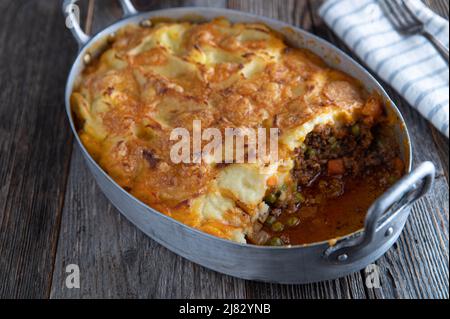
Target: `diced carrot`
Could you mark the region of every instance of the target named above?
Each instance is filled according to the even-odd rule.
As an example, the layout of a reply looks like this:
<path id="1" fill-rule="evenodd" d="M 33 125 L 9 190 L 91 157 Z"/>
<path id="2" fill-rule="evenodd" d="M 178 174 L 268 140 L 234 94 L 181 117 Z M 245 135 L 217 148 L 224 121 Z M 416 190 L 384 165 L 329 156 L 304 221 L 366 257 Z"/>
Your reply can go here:
<path id="1" fill-rule="evenodd" d="M 332 176 L 335 175 L 343 175 L 345 172 L 345 168 L 343 159 L 334 159 L 328 161 L 328 175 Z"/>
<path id="2" fill-rule="evenodd" d="M 272 175 L 274 176 L 269 177 L 267 181 L 267 185 L 271 187 L 277 186 L 278 184 L 278 177 L 276 175 Z"/>
<path id="3" fill-rule="evenodd" d="M 404 168 L 404 164 L 402 160 L 398 157 L 394 159 L 394 167 L 396 171 L 397 172 L 401 174 L 402 173 L 403 173 Z"/>
<path id="4" fill-rule="evenodd" d="M 380 100 L 378 96 L 374 96 L 370 98 L 369 98 L 365 105 L 364 105 L 362 109 L 362 113 L 364 117 L 364 122 L 368 124 L 372 123 L 378 118 L 382 115 L 383 110 L 382 105 Z"/>

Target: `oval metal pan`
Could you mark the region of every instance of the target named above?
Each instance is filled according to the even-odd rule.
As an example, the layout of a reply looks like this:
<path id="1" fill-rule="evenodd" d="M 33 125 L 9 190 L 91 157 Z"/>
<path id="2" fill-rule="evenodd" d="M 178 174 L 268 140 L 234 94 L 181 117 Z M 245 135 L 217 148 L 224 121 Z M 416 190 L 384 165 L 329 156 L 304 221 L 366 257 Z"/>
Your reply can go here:
<path id="1" fill-rule="evenodd" d="M 411 172 L 411 147 L 409 135 L 403 118 L 393 102 L 379 83 L 362 67 L 346 54 L 329 43 L 305 31 L 282 22 L 242 12 L 224 9 L 192 7 L 162 10 L 142 13 L 123 19 L 106 28 L 94 36 L 81 48 L 68 77 L 65 95 L 66 111 L 74 134 L 89 167 L 101 189 L 117 209 L 138 228 L 159 243 L 174 252 L 194 262 L 222 273 L 246 279 L 280 283 L 307 283 L 336 278 L 360 270 L 384 254 L 400 235 L 409 213 L 411 200 L 400 208 L 386 224 L 376 229 L 374 239 L 355 253 L 356 258 L 330 258 L 328 241 L 299 246 L 283 247 L 266 247 L 236 243 L 218 238 L 189 227 L 158 212 L 133 197 L 112 180 L 91 157 L 79 139 L 74 124 L 70 107 L 70 96 L 76 80 L 84 66 L 83 59 L 86 53 L 93 52 L 98 49 L 109 34 L 130 23 L 136 24 L 145 19 L 157 17 L 162 17 L 180 20 L 190 20 L 194 17 L 201 17 L 206 20 L 218 17 L 225 17 L 233 22 L 260 22 L 281 33 L 292 46 L 308 48 L 327 62 L 330 66 L 342 70 L 360 80 L 368 90 L 378 92 L 386 102 L 386 112 L 396 118 L 395 137 L 402 149 L 402 153 L 408 172 Z M 358 242 L 364 237 L 364 230 L 339 239 L 338 244 Z M 390 236 L 384 236 L 389 228 L 393 228 Z"/>

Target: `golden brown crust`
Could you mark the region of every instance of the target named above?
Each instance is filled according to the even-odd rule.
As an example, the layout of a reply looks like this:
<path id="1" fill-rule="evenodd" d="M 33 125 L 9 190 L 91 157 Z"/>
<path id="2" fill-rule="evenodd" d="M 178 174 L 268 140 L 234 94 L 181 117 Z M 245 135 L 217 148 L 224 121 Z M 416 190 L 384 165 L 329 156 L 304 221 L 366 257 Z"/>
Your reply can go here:
<path id="1" fill-rule="evenodd" d="M 278 36 L 261 24 L 232 24 L 222 18 L 208 23 L 199 24 L 181 23 L 157 23 L 151 28 L 129 26 L 119 31 L 110 48 L 88 67 L 82 75 L 80 83 L 72 95 L 72 107 L 80 123 L 79 134 L 85 146 L 95 159 L 120 185 L 147 204 L 188 224 L 221 237 L 233 238 L 232 233 L 239 228 L 239 223 L 249 224 L 249 217 L 239 208 L 228 210 L 221 221 L 209 218 L 203 219 L 191 211 L 192 200 L 209 192 L 217 176 L 224 167 L 205 164 L 173 164 L 170 158 L 170 150 L 174 143 L 169 139 L 172 128 L 183 127 L 191 131 L 193 120 L 201 120 L 202 128 L 214 127 L 222 130 L 227 127 L 277 127 L 287 134 L 317 116 L 333 110 L 350 115 L 350 120 L 360 115 L 362 110 L 373 113 L 379 100 L 366 94 L 355 80 L 339 71 L 329 69 L 322 60 L 307 50 L 290 48 Z M 292 150 L 280 143 L 281 155 L 288 156 Z"/>

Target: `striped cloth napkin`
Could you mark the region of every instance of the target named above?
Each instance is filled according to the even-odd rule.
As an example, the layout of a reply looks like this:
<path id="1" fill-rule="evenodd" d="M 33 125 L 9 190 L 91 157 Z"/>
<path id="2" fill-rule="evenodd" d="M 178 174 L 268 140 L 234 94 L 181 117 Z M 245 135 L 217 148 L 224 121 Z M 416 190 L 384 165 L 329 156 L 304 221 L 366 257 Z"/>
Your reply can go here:
<path id="1" fill-rule="evenodd" d="M 417 110 L 445 135 L 449 138 L 449 67 L 429 41 L 420 35 L 408 36 L 402 35 L 395 31 L 376 0 L 328 0 L 319 8 L 319 13 L 329 27 L 379 76 L 394 88 Z M 428 31 L 439 38 L 448 47 L 449 45 L 449 22 L 431 11 L 419 0 L 409 0 L 409 4 L 420 20 L 424 22 Z"/>

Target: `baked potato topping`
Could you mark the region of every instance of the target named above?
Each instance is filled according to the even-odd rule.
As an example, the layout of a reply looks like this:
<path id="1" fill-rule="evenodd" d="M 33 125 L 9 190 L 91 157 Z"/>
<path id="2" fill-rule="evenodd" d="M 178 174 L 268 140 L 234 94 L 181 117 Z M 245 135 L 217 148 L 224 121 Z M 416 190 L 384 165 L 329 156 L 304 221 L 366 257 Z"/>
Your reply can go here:
<path id="1" fill-rule="evenodd" d="M 307 136 L 319 127 L 350 127 L 357 122 L 371 124 L 380 114 L 382 107 L 379 97 L 366 92 L 356 80 L 342 72 L 330 68 L 318 57 L 308 50 L 290 47 L 281 36 L 261 24 L 233 24 L 223 18 L 206 23 L 170 22 L 154 22 L 150 28 L 131 24 L 117 32 L 104 52 L 86 67 L 79 79 L 71 97 L 71 104 L 76 120 L 79 137 L 91 155 L 112 178 L 127 191 L 153 208 L 190 226 L 219 237 L 241 242 L 255 236 L 268 216 L 267 196 L 276 188 L 289 189 L 295 182 L 292 173 L 295 159 Z M 279 128 L 279 158 L 255 163 L 233 163 L 226 165 L 216 163 L 176 164 L 171 161 L 170 151 L 175 142 L 170 140 L 171 130 L 180 127 L 192 130 L 193 120 L 200 120 L 203 128 Z"/>

